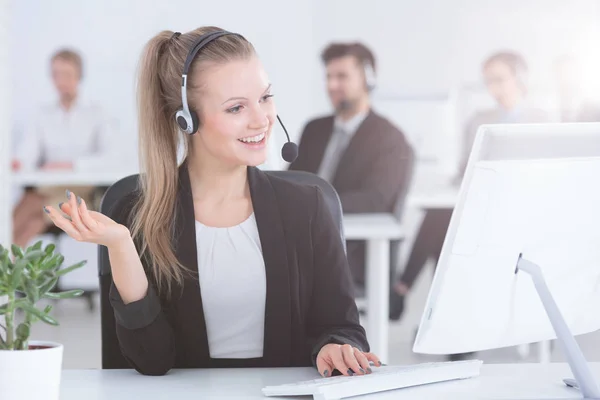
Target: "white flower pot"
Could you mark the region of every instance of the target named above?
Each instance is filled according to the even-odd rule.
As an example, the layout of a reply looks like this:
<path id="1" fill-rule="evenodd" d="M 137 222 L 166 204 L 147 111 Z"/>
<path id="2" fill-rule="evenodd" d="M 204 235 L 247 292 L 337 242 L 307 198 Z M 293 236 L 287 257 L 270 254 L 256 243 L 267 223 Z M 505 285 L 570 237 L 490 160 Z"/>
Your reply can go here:
<path id="1" fill-rule="evenodd" d="M 8 400 L 35 400 L 39 399 L 50 400 L 59 400 L 59 396 L 61 376 L 63 351 L 63 345 L 54 342 L 30 341 L 28 346 L 48 346 L 49 348 L 30 350 L 0 350 L 0 398 Z"/>

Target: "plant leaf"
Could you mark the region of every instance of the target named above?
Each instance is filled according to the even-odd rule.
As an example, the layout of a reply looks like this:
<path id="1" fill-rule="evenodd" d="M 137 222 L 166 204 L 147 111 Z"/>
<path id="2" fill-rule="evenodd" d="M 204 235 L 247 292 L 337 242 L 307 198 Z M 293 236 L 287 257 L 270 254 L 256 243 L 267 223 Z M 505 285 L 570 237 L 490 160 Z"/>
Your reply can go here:
<path id="1" fill-rule="evenodd" d="M 7 304 L 3 304 L 5 305 L 0 306 L 0 315 L 4 315 L 8 311 L 8 307 L 9 305 Z"/>
<path id="2" fill-rule="evenodd" d="M 44 252 L 48 255 L 52 254 L 56 248 L 55 244 L 51 243 L 45 247 Z"/>
<path id="3" fill-rule="evenodd" d="M 4 249 L 3 249 L 1 250 L 0 251 L 0 270 L 3 274 L 7 274 L 9 269 L 9 262 L 8 251 Z"/>
<path id="4" fill-rule="evenodd" d="M 39 294 L 42 296 L 44 296 L 51 290 L 55 287 L 58 281 L 58 278 L 56 277 L 47 282 L 39 288 Z"/>
<path id="5" fill-rule="evenodd" d="M 25 259 L 21 259 L 15 264 L 11 278 L 11 285 L 10 287 L 13 291 L 20 287 L 21 283 L 21 278 L 24 270 L 27 264 L 27 262 Z"/>
<path id="6" fill-rule="evenodd" d="M 55 255 L 49 258 L 48 258 L 41 264 L 40 269 L 41 270 L 45 271 L 53 269 L 60 265 L 59 260 L 59 255 Z"/>
<path id="7" fill-rule="evenodd" d="M 64 256 L 63 256 L 59 254 L 57 259 L 58 265 L 54 267 L 55 272 L 62 265 L 64 261 Z"/>
<path id="8" fill-rule="evenodd" d="M 41 240 L 37 242 L 32 246 L 33 251 L 34 250 L 41 250 L 42 246 L 42 242 Z M 45 255 L 45 252 L 44 253 Z"/>
<path id="9" fill-rule="evenodd" d="M 17 336 L 21 341 L 26 342 L 30 335 L 30 327 L 28 323 L 22 323 L 17 327 L 16 332 Z"/>
<path id="10" fill-rule="evenodd" d="M 45 253 L 43 251 L 39 250 L 35 250 L 27 253 L 22 258 L 28 261 L 35 261 L 36 259 L 40 259 L 45 256 Z"/>
<path id="11" fill-rule="evenodd" d="M 49 314 L 51 311 L 53 307 L 52 305 L 47 305 L 44 310 L 45 315 L 46 314 Z"/>
<path id="12" fill-rule="evenodd" d="M 60 277 L 69 273 L 76 269 L 80 268 L 86 264 L 88 262 L 86 261 L 85 260 L 66 268 L 62 269 L 60 269 L 56 274 L 56 276 Z"/>
<path id="13" fill-rule="evenodd" d="M 85 292 L 82 290 L 68 290 L 70 291 L 66 291 L 57 293 L 48 293 L 44 294 L 43 298 L 53 299 L 57 300 L 58 299 L 65 299 L 74 298 L 82 295 Z"/>
<path id="14" fill-rule="evenodd" d="M 23 256 L 23 252 L 21 248 L 16 245 L 12 244 L 14 245 L 11 245 L 12 254 L 17 258 L 22 258 Z"/>
<path id="15" fill-rule="evenodd" d="M 44 322 L 51 325 L 57 326 L 59 325 L 57 321 L 53 318 L 43 312 L 32 305 L 26 302 L 23 302 L 19 304 L 19 308 L 20 308 L 27 312 L 32 314 L 39 319 Z"/>
<path id="16" fill-rule="evenodd" d="M 36 287 L 33 281 L 29 279 L 28 278 L 25 282 L 25 292 L 27 296 L 27 297 L 31 299 L 32 303 L 36 303 L 39 299 L 39 291 L 38 287 Z"/>

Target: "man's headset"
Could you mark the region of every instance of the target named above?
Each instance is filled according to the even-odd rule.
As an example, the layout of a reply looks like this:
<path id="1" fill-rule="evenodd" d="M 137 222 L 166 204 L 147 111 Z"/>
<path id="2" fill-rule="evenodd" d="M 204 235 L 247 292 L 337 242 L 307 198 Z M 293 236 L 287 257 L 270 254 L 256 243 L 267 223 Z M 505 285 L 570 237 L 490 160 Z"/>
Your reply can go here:
<path id="1" fill-rule="evenodd" d="M 369 61 L 365 61 L 362 64 L 364 69 L 365 83 L 366 89 L 370 94 L 376 87 L 376 76 L 373 67 Z M 339 111 L 352 109 L 353 103 L 345 99 L 340 102 L 338 109 Z"/>
<path id="2" fill-rule="evenodd" d="M 364 70 L 366 87 L 368 92 L 369 92 L 373 91 L 376 87 L 376 76 L 373 67 L 370 62 L 366 61 L 363 64 Z"/>
<path id="3" fill-rule="evenodd" d="M 196 133 L 199 127 L 200 123 L 199 117 L 194 110 L 190 110 L 187 99 L 187 81 L 189 69 L 195 57 L 206 45 L 219 38 L 226 35 L 234 35 L 246 40 L 242 35 L 236 33 L 225 31 L 216 31 L 205 34 L 198 38 L 192 47 L 186 59 L 183 70 L 182 77 L 181 95 L 182 99 L 182 108 L 177 111 L 175 117 L 177 124 L 183 132 L 191 135 Z M 282 148 L 281 154 L 283 159 L 287 162 L 292 162 L 298 157 L 298 146 L 290 140 L 289 135 L 278 114 L 277 118 L 285 133 L 287 141 Z M 180 32 L 175 32 L 174 37 L 179 36 Z"/>

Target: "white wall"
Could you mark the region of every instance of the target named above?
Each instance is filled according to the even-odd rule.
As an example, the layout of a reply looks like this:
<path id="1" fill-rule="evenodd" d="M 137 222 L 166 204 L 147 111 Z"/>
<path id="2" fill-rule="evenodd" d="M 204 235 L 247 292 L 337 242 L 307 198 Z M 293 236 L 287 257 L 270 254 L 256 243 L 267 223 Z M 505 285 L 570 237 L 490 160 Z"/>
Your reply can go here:
<path id="1" fill-rule="evenodd" d="M 11 91 L 0 89 L 0 163 L 4 164 L 0 169 L 0 188 L 9 186 L 9 178 L 6 170 L 9 168 L 10 160 L 11 135 L 9 134 L 11 130 Z M 10 15 L 10 4 L 9 0 L 0 0 L 0 88 L 8 88 L 10 80 L 11 55 L 9 51 Z M 0 244 L 9 247 L 11 235 L 11 200 L 9 192 L 2 190 L 0 193 Z"/>
<path id="2" fill-rule="evenodd" d="M 415 106 L 415 101 L 388 101 L 388 97 L 442 97 L 456 95 L 450 91 L 479 84 L 481 63 L 491 53 L 499 49 L 511 49 L 521 52 L 527 59 L 530 69 L 531 83 L 536 102 L 548 107 L 553 107 L 553 88 L 552 63 L 556 56 L 570 52 L 580 56 L 586 61 L 588 74 L 598 83 L 600 64 L 600 2 L 593 0 L 418 0 L 369 0 L 327 0 L 314 5 L 315 51 L 319 50 L 332 40 L 360 40 L 372 48 L 378 60 L 378 78 L 380 90 L 375 93 L 375 104 L 379 103 L 388 110 L 395 110 L 397 114 L 389 116 L 403 126 L 405 121 L 412 129 L 406 133 L 416 142 L 426 143 L 429 149 L 418 149 L 425 154 L 437 153 L 441 157 L 456 162 L 456 138 L 451 143 L 437 138 L 461 133 L 462 124 L 467 115 L 475 108 L 492 104 L 486 95 L 471 96 L 471 92 L 464 93 L 456 107 L 458 127 L 447 126 L 448 132 L 429 132 L 434 138 L 419 138 L 413 123 L 415 112 L 421 112 L 424 132 L 430 128 L 427 114 L 428 110 L 436 117 L 444 116 L 443 101 L 420 102 L 420 107 Z M 320 110 L 326 108 L 327 101 L 322 92 L 323 79 L 320 75 L 313 100 Z M 433 149 L 437 141 L 441 144 Z"/>
<path id="3" fill-rule="evenodd" d="M 0 170 L 0 187 L 4 187 L 8 186 L 8 176 L 6 172 L 8 166 L 10 143 L 10 106 L 11 104 L 10 91 L 3 89 L 0 93 L 0 162 L 6 163 Z M 8 87 L 9 77 L 9 56 L 8 52 L 9 32 L 9 4 L 8 0 L 0 0 L 0 88 L 4 88 Z M 0 242 L 3 246 L 8 247 L 10 240 L 11 227 L 10 219 L 12 214 L 9 205 L 9 191 L 0 191 Z M 6 296 L 0 296 L 0 306 L 8 301 Z M 5 325 L 5 319 L 3 315 L 0 316 L 0 324 Z M 0 336 L 4 337 L 4 332 L 0 331 Z"/>
<path id="4" fill-rule="evenodd" d="M 201 25 L 212 24 L 243 33 L 255 44 L 273 81 L 279 112 L 292 136 L 297 137 L 307 119 L 330 111 L 324 87 L 324 74 L 319 55 L 324 46 L 332 40 L 361 40 L 374 49 L 379 63 L 379 89 L 375 94 L 375 104 L 401 126 L 413 142 L 423 144 L 419 150 L 423 157 L 439 157 L 451 166 L 455 161 L 462 122 L 473 108 L 484 105 L 490 100 L 482 93 L 472 96 L 468 90 L 457 103 L 454 97 L 456 90 L 479 83 L 481 61 L 496 49 L 512 49 L 522 52 L 528 60 L 536 99 L 548 108 L 553 106 L 552 60 L 558 55 L 571 51 L 588 60 L 589 71 L 600 70 L 599 59 L 595 51 L 600 40 L 600 2 L 593 0 L 370 0 L 331 0 L 291 1 L 271 0 L 211 2 L 186 0 L 160 1 L 128 0 L 81 1 L 73 0 L 20 0 L 14 2 L 12 39 L 13 87 L 15 94 L 15 118 L 22 121 L 31 109 L 41 102 L 52 100 L 54 95 L 48 75 L 48 57 L 58 46 L 71 45 L 80 48 L 85 54 L 86 68 L 85 95 L 103 104 L 119 121 L 121 132 L 134 153 L 136 129 L 134 101 L 134 84 L 135 68 L 142 46 L 149 37 L 162 29 L 186 31 Z M 414 97 L 439 99 L 434 101 L 407 101 Z M 283 132 L 279 131 L 276 153 L 283 142 Z"/>
<path id="5" fill-rule="evenodd" d="M 299 1 L 287 2 L 275 0 L 214 2 L 181 0 L 157 1 L 133 0 L 124 1 L 118 0 L 88 1 L 66 0 L 41 1 L 37 0 L 20 0 L 14 4 L 13 56 L 13 88 L 16 94 L 15 119 L 22 121 L 30 110 L 42 102 L 54 100 L 54 93 L 48 74 L 48 59 L 56 48 L 65 45 L 77 47 L 84 53 L 86 66 L 84 86 L 85 97 L 97 101 L 119 120 L 120 130 L 135 153 L 136 120 L 134 97 L 134 80 L 137 64 L 143 45 L 153 35 L 164 29 L 184 32 L 203 25 L 215 25 L 244 34 L 256 47 L 271 78 L 279 112 L 290 133 L 297 132 L 307 115 L 312 113 L 313 86 L 306 84 L 307 71 L 312 68 L 310 58 L 315 56 L 312 46 L 312 3 Z M 283 131 L 278 131 L 278 152 L 284 136 Z"/>

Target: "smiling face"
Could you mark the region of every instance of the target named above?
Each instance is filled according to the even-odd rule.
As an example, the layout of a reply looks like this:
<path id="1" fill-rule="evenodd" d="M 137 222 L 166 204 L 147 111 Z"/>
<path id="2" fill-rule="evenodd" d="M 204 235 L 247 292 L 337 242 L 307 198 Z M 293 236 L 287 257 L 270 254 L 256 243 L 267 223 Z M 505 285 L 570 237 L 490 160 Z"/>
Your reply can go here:
<path id="1" fill-rule="evenodd" d="M 256 166 L 265 163 L 268 151 L 267 147 L 276 115 L 276 109 L 272 98 L 271 89 L 266 72 L 256 55 L 246 59 L 236 60 L 221 64 L 214 64 L 203 68 L 199 82 L 200 87 L 193 89 L 199 108 L 200 127 L 197 133 L 191 137 L 193 153 L 199 157 L 209 157 L 224 165 L 235 166 L 245 165 Z"/>

